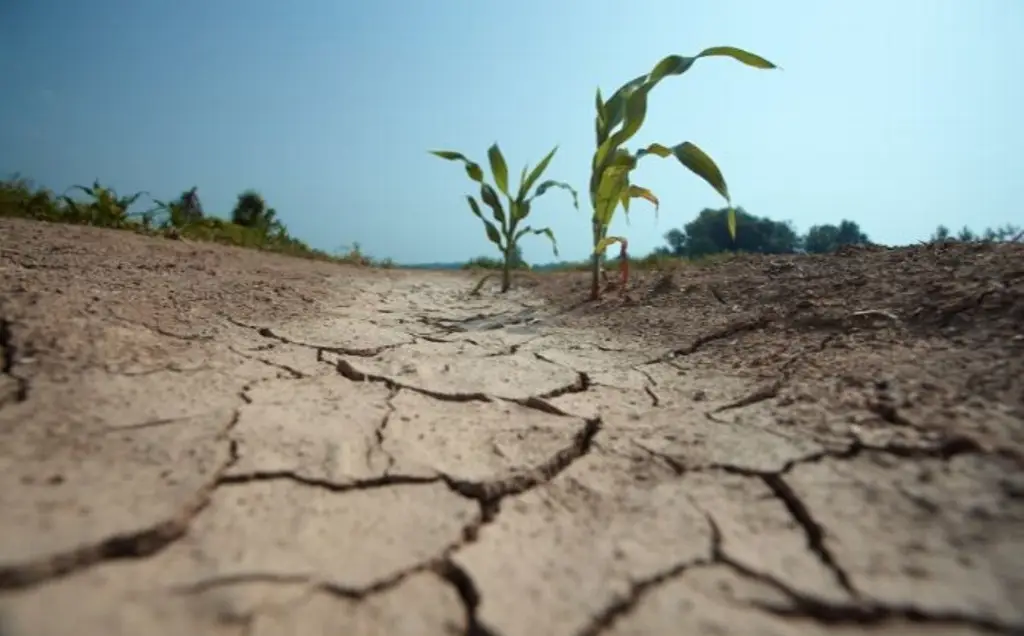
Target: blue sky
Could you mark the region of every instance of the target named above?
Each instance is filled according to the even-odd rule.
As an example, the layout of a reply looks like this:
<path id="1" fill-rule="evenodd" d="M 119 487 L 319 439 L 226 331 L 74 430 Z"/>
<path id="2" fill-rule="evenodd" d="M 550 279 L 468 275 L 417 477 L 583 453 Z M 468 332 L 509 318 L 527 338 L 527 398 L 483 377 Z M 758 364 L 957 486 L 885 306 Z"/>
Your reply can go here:
<path id="1" fill-rule="evenodd" d="M 814 223 L 855 219 L 876 242 L 905 243 L 927 236 L 937 224 L 983 226 L 1023 221 L 1024 89 L 1019 61 L 1024 58 L 1024 3 L 1020 0 L 778 0 L 767 4 L 744 0 L 589 0 L 496 2 L 460 0 L 298 1 L 236 0 L 157 2 L 40 0 L 0 3 L 0 71 L 6 82 L 0 109 L 0 172 L 18 172 L 58 191 L 97 178 L 123 192 L 145 190 L 167 199 L 196 184 L 207 211 L 227 213 L 241 189 L 257 188 L 296 235 L 325 250 L 358 241 L 371 254 L 407 262 L 461 260 L 493 251 L 462 197 L 472 189 L 459 166 L 428 156 L 427 149 L 455 149 L 486 163 L 486 147 L 498 140 L 516 177 L 523 163 L 535 164 L 554 144 L 561 146 L 546 176 L 570 182 L 582 192 L 579 212 L 561 191 L 553 191 L 535 204 L 533 222 L 553 227 L 565 259 L 583 258 L 590 247 L 585 192 L 593 146 L 593 94 L 598 85 L 607 93 L 671 53 L 692 54 L 710 45 L 739 45 L 769 58 L 785 70 L 760 72 L 727 60 L 702 60 L 688 74 L 663 83 L 652 96 L 647 123 L 633 143 L 695 141 L 718 161 L 738 204 L 755 214 L 792 221 L 801 232 Z M 658 246 L 665 231 L 722 202 L 713 191 L 675 163 L 650 158 L 633 177 L 662 198 L 660 218 L 638 202 L 628 227 L 619 214 L 612 232 L 628 235 L 636 255 Z M 525 256 L 534 263 L 553 259 L 544 239 L 525 241 Z"/>

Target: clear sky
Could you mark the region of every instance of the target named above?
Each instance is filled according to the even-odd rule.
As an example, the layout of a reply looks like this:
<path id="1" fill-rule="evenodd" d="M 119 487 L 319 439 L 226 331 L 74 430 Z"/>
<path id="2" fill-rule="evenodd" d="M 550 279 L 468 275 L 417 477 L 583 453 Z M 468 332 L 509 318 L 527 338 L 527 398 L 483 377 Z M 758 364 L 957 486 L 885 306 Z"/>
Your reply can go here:
<path id="1" fill-rule="evenodd" d="M 226 214 L 243 188 L 258 188 L 294 234 L 325 250 L 358 241 L 372 255 L 410 262 L 461 260 L 493 251 L 462 197 L 472 189 L 461 168 L 426 154 L 428 149 L 458 149 L 486 165 L 486 148 L 498 140 L 516 177 L 525 161 L 534 164 L 556 143 L 561 147 L 546 176 L 570 182 L 581 191 L 580 212 L 561 191 L 552 191 L 535 205 L 533 222 L 554 228 L 565 259 L 584 258 L 590 241 L 586 188 L 593 147 L 593 92 L 598 85 L 608 94 L 670 53 L 692 54 L 712 44 L 741 46 L 768 58 L 785 70 L 761 72 L 724 59 L 702 60 L 687 74 L 664 82 L 652 95 L 647 124 L 632 143 L 695 141 L 719 162 L 737 203 L 755 214 L 793 222 L 801 233 L 814 223 L 854 219 L 876 242 L 905 243 L 925 237 L 940 223 L 955 227 L 1024 223 L 1024 70 L 1024 0 L 774 0 L 586 0 L 549 1 L 391 0 L 180 0 L 160 3 L 123 0 L 0 0 L 0 172 L 19 173 L 56 190 L 98 178 L 123 192 L 145 190 L 167 199 L 196 184 L 206 211 Z M 663 232 L 722 202 L 711 189 L 673 162 L 649 158 L 633 177 L 662 198 L 660 220 L 638 201 L 627 227 L 619 214 L 612 232 L 626 234 L 638 256 L 661 244 Z M 544 239 L 524 242 L 526 260 L 539 263 L 553 258 Z"/>

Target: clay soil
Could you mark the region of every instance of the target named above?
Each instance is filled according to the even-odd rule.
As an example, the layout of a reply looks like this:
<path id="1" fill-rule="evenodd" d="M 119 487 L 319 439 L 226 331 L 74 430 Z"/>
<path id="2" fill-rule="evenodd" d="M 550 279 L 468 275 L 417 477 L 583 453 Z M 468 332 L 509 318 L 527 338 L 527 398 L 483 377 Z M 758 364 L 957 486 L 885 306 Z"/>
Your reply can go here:
<path id="1" fill-rule="evenodd" d="M 823 257 L 738 257 L 711 264 L 635 273 L 627 290 L 608 289 L 600 302 L 586 302 L 586 273 L 525 274 L 512 293 L 471 295 L 474 279 L 467 273 L 372 270 L 114 231 L 0 219 L 0 636 L 114 635 L 461 634 L 476 636 L 695 634 L 1024 634 L 1024 246 L 1005 244 L 851 249 Z"/>
<path id="2" fill-rule="evenodd" d="M 617 284 L 617 271 L 604 282 L 600 302 L 586 302 L 590 276 L 577 272 L 527 277 L 523 282 L 560 309 L 559 323 L 641 339 L 662 350 L 664 359 L 697 358 L 704 364 L 759 380 L 767 389 L 756 398 L 841 409 L 843 404 L 870 409 L 886 424 L 940 432 L 969 445 L 977 444 L 1020 461 L 1024 446 L 1024 244 L 949 244 L 903 248 L 849 247 L 832 256 L 738 256 L 708 265 L 681 265 L 653 271 L 634 271 L 624 294 Z"/>

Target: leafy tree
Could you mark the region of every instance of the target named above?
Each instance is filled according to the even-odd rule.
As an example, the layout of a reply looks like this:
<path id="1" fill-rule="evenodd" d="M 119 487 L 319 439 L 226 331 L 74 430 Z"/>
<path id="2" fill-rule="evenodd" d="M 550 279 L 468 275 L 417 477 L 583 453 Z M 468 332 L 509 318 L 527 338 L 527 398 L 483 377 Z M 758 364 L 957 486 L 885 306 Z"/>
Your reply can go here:
<path id="1" fill-rule="evenodd" d="M 261 230 L 265 235 L 274 234 L 281 234 L 284 230 L 284 226 L 276 217 L 276 210 L 267 206 L 263 197 L 257 191 L 249 189 L 239 194 L 231 216 L 233 223 L 245 227 Z"/>
<path id="2" fill-rule="evenodd" d="M 778 222 L 765 217 L 757 217 L 738 207 L 733 212 L 738 222 L 745 229 L 733 239 L 728 232 L 727 219 L 731 208 L 705 209 L 694 219 L 685 225 L 682 230 L 676 229 L 671 230 L 664 236 L 671 254 L 680 257 L 697 258 L 724 251 L 737 250 L 745 252 L 773 254 L 794 253 L 802 244 L 801 238 L 788 222 Z"/>
<path id="3" fill-rule="evenodd" d="M 203 208 L 198 196 L 197 190 L 197 186 L 193 186 L 192 188 L 182 193 L 179 198 L 180 205 L 185 216 L 189 221 L 195 221 L 204 218 L 204 213 Z"/>
<path id="4" fill-rule="evenodd" d="M 949 228 L 944 225 L 939 224 L 936 229 L 931 238 L 931 242 L 944 242 L 948 241 L 951 235 Z"/>
<path id="5" fill-rule="evenodd" d="M 804 248 L 807 252 L 820 254 L 829 253 L 844 245 L 853 245 L 866 244 L 870 242 L 868 236 L 862 232 L 858 224 L 854 221 L 842 220 L 838 226 L 830 224 L 816 225 L 809 229 L 804 239 Z"/>
<path id="6" fill-rule="evenodd" d="M 995 228 L 990 227 L 978 234 L 966 225 L 958 233 L 954 240 L 949 229 L 943 225 L 939 225 L 930 238 L 931 242 L 945 242 L 951 240 L 962 242 L 998 242 L 1019 240 L 1022 236 L 1022 231 L 1020 227 L 1009 223 Z"/>

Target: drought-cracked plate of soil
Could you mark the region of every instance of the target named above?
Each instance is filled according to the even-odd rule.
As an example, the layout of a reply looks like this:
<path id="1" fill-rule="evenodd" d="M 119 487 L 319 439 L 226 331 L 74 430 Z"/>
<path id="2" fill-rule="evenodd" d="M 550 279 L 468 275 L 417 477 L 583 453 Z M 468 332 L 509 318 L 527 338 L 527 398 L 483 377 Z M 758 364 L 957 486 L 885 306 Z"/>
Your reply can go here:
<path id="1" fill-rule="evenodd" d="M 117 634 L 780 634 L 948 634 L 1021 633 L 1024 621 L 1024 247 L 1011 245 L 857 249 L 826 257 L 739 257 L 716 265 L 638 274 L 628 288 L 587 304 L 585 274 L 526 275 L 511 295 L 469 294 L 475 283 L 466 273 L 370 270 L 96 229 L 0 219 L 0 635 Z"/>

